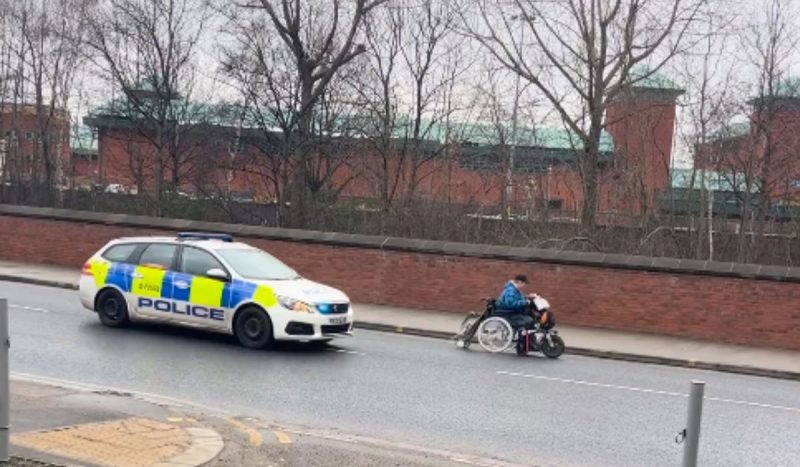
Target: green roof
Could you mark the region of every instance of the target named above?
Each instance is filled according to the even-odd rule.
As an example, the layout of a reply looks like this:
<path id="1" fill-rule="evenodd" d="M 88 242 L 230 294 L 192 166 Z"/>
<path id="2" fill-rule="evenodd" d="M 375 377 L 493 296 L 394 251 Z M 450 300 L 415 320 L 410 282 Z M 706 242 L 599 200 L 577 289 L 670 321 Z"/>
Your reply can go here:
<path id="1" fill-rule="evenodd" d="M 509 145 L 518 146 L 568 150 L 581 150 L 583 146 L 582 139 L 575 133 L 564 129 L 551 127 L 538 127 L 534 128 L 520 127 L 516 128 L 516 138 L 513 137 L 513 126 L 509 124 L 504 124 L 500 131 L 507 136 L 505 143 Z M 475 124 L 466 124 L 461 126 L 460 138 L 463 142 L 481 145 L 496 145 L 501 143 L 498 128 L 494 125 L 477 123 Z M 611 135 L 604 131 L 601 135 L 600 148 L 601 152 L 613 152 L 613 144 Z"/>
<path id="2" fill-rule="evenodd" d="M 640 65 L 634 67 L 631 71 L 629 78 L 633 87 L 638 88 L 669 90 L 680 90 L 681 88 L 670 78 L 664 74 L 657 72 L 653 72 L 649 66 L 644 65 Z"/>
<path id="3" fill-rule="evenodd" d="M 583 146 L 581 138 L 576 134 L 563 128 L 545 127 L 530 128 L 519 125 L 516 131 L 516 139 L 512 137 L 513 127 L 510 122 L 504 123 L 501 128 L 489 123 L 472 123 L 450 122 L 448 126 L 439 122 L 423 121 L 420 127 L 420 139 L 440 143 L 455 142 L 481 146 L 489 146 L 501 144 L 499 133 L 505 134 L 505 144 L 515 146 L 567 150 L 581 150 Z M 243 107 L 236 103 L 208 103 L 180 100 L 172 104 L 173 117 L 183 124 L 206 124 L 253 129 L 262 128 L 274 128 L 279 132 L 276 116 L 269 110 L 258 110 Z M 354 130 L 363 137 L 367 137 L 380 131 L 380 123 L 371 118 L 355 115 L 336 117 L 333 127 L 335 132 L 352 134 Z M 90 112 L 91 119 L 110 118 L 126 118 L 131 111 L 125 99 L 120 98 L 112 100 Z M 404 118 L 396 120 L 391 136 L 396 139 L 408 139 L 413 132 L 413 121 Z M 614 147 L 611 135 L 605 131 L 601 133 L 600 152 L 613 152 Z"/>
<path id="4" fill-rule="evenodd" d="M 702 171 L 698 169 L 671 169 L 671 184 L 672 188 L 688 189 L 699 189 L 703 188 L 714 191 L 736 191 L 741 192 L 746 190 L 746 181 L 744 173 L 730 173 L 714 171 L 705 171 L 705 178 Z M 759 192 L 755 182 L 754 181 L 751 187 L 751 192 Z M 694 171 L 694 184 L 692 187 L 692 177 Z M 733 188 L 738 186 L 738 190 Z"/>
<path id="5" fill-rule="evenodd" d="M 800 98 L 800 78 L 796 77 L 788 77 L 788 78 L 781 80 L 777 85 L 775 89 L 775 96 L 785 98 Z"/>
<path id="6" fill-rule="evenodd" d="M 722 140 L 733 139 L 744 137 L 750 134 L 750 123 L 745 121 L 733 121 L 713 131 L 711 135 L 711 140 L 708 142 L 721 142 Z"/>
<path id="7" fill-rule="evenodd" d="M 224 126 L 238 126 L 241 118 L 244 127 L 258 127 L 255 117 L 251 112 L 243 111 L 242 107 L 236 104 L 228 103 L 211 104 L 180 99 L 172 103 L 171 110 L 178 121 L 184 124 L 199 123 L 206 123 Z M 124 118 L 136 110 L 128 106 L 127 99 L 116 98 L 98 107 L 89 113 L 92 118 L 109 117 Z"/>
<path id="8" fill-rule="evenodd" d="M 188 125 L 195 124 L 204 124 L 228 127 L 241 127 L 245 129 L 256 129 L 265 128 L 279 130 L 278 120 L 274 112 L 269 109 L 261 109 L 245 108 L 241 104 L 228 102 L 210 103 L 178 99 L 172 102 L 170 109 L 175 120 L 182 124 Z M 111 118 L 127 118 L 136 110 L 128 106 L 126 98 L 117 98 L 98 107 L 88 114 L 92 119 Z M 341 127 L 348 123 L 343 119 L 339 119 L 334 126 Z"/>
<path id="9" fill-rule="evenodd" d="M 474 123 L 450 122 L 449 126 L 428 121 L 423 121 L 420 130 L 420 138 L 425 140 L 438 142 L 443 144 L 447 141 L 480 146 L 493 146 L 503 143 L 512 146 L 570 150 L 580 150 L 583 146 L 581 138 L 574 133 L 561 128 L 545 127 L 530 128 L 518 126 L 514 137 L 513 124 L 506 122 L 501 127 L 488 123 Z M 395 124 L 392 133 L 393 138 L 402 139 L 408 138 L 413 131 L 410 121 L 404 120 Z M 613 152 L 613 142 L 610 134 L 604 131 L 601 135 L 600 148 L 602 152 Z"/>

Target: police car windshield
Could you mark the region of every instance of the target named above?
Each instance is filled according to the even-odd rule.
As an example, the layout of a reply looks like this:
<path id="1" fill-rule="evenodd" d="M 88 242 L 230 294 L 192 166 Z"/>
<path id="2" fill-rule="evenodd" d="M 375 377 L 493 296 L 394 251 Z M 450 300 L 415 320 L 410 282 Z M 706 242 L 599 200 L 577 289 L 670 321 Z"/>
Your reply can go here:
<path id="1" fill-rule="evenodd" d="M 261 250 L 253 248 L 236 248 L 232 249 L 221 249 L 216 251 L 238 274 L 245 278 L 255 280 L 291 280 L 300 277 L 295 271 L 276 258 Z"/>

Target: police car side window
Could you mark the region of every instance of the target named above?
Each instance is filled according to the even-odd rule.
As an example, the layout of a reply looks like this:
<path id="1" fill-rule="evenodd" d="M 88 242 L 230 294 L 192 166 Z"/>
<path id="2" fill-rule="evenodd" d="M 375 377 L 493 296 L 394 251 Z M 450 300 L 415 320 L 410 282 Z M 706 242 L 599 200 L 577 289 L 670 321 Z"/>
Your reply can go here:
<path id="1" fill-rule="evenodd" d="M 111 247 L 103 253 L 101 256 L 106 259 L 113 262 L 129 262 L 131 255 L 135 251 L 139 244 L 122 244 L 120 245 L 116 245 Z"/>
<path id="2" fill-rule="evenodd" d="M 166 269 L 171 269 L 175 253 L 177 249 L 177 245 L 163 244 L 149 244 L 142 253 L 139 259 L 139 265 L 158 265 Z"/>
<path id="3" fill-rule="evenodd" d="M 181 271 L 190 274 L 200 276 L 205 276 L 208 270 L 216 268 L 225 270 L 221 264 L 208 252 L 192 247 L 184 247 L 181 257 Z"/>

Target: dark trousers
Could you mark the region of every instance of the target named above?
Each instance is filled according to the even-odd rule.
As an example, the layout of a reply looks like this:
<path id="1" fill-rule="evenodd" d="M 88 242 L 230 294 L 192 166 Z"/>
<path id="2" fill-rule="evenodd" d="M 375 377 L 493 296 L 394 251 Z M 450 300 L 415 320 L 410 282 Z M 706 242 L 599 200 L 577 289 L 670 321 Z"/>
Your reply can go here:
<path id="1" fill-rule="evenodd" d="M 508 320 L 511 325 L 513 329 L 531 329 L 535 326 L 535 321 L 529 313 L 525 312 L 521 312 L 517 313 L 512 313 L 501 315 Z"/>

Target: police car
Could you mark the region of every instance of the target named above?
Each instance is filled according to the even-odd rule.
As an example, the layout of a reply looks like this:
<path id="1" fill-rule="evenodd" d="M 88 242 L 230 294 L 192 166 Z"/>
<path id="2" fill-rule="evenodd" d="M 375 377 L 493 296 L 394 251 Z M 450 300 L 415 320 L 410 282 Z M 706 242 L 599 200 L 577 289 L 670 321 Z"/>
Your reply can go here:
<path id="1" fill-rule="evenodd" d="M 121 238 L 108 243 L 84 264 L 79 286 L 82 306 L 97 312 L 102 323 L 111 327 L 122 327 L 132 322 L 157 322 L 204 329 L 234 335 L 244 347 L 261 348 L 276 340 L 305 341 L 328 341 L 335 337 L 350 334 L 353 326 L 353 312 L 347 296 L 339 290 L 302 278 L 293 269 L 262 250 L 233 240 L 230 235 L 188 232 L 172 237 Z"/>

